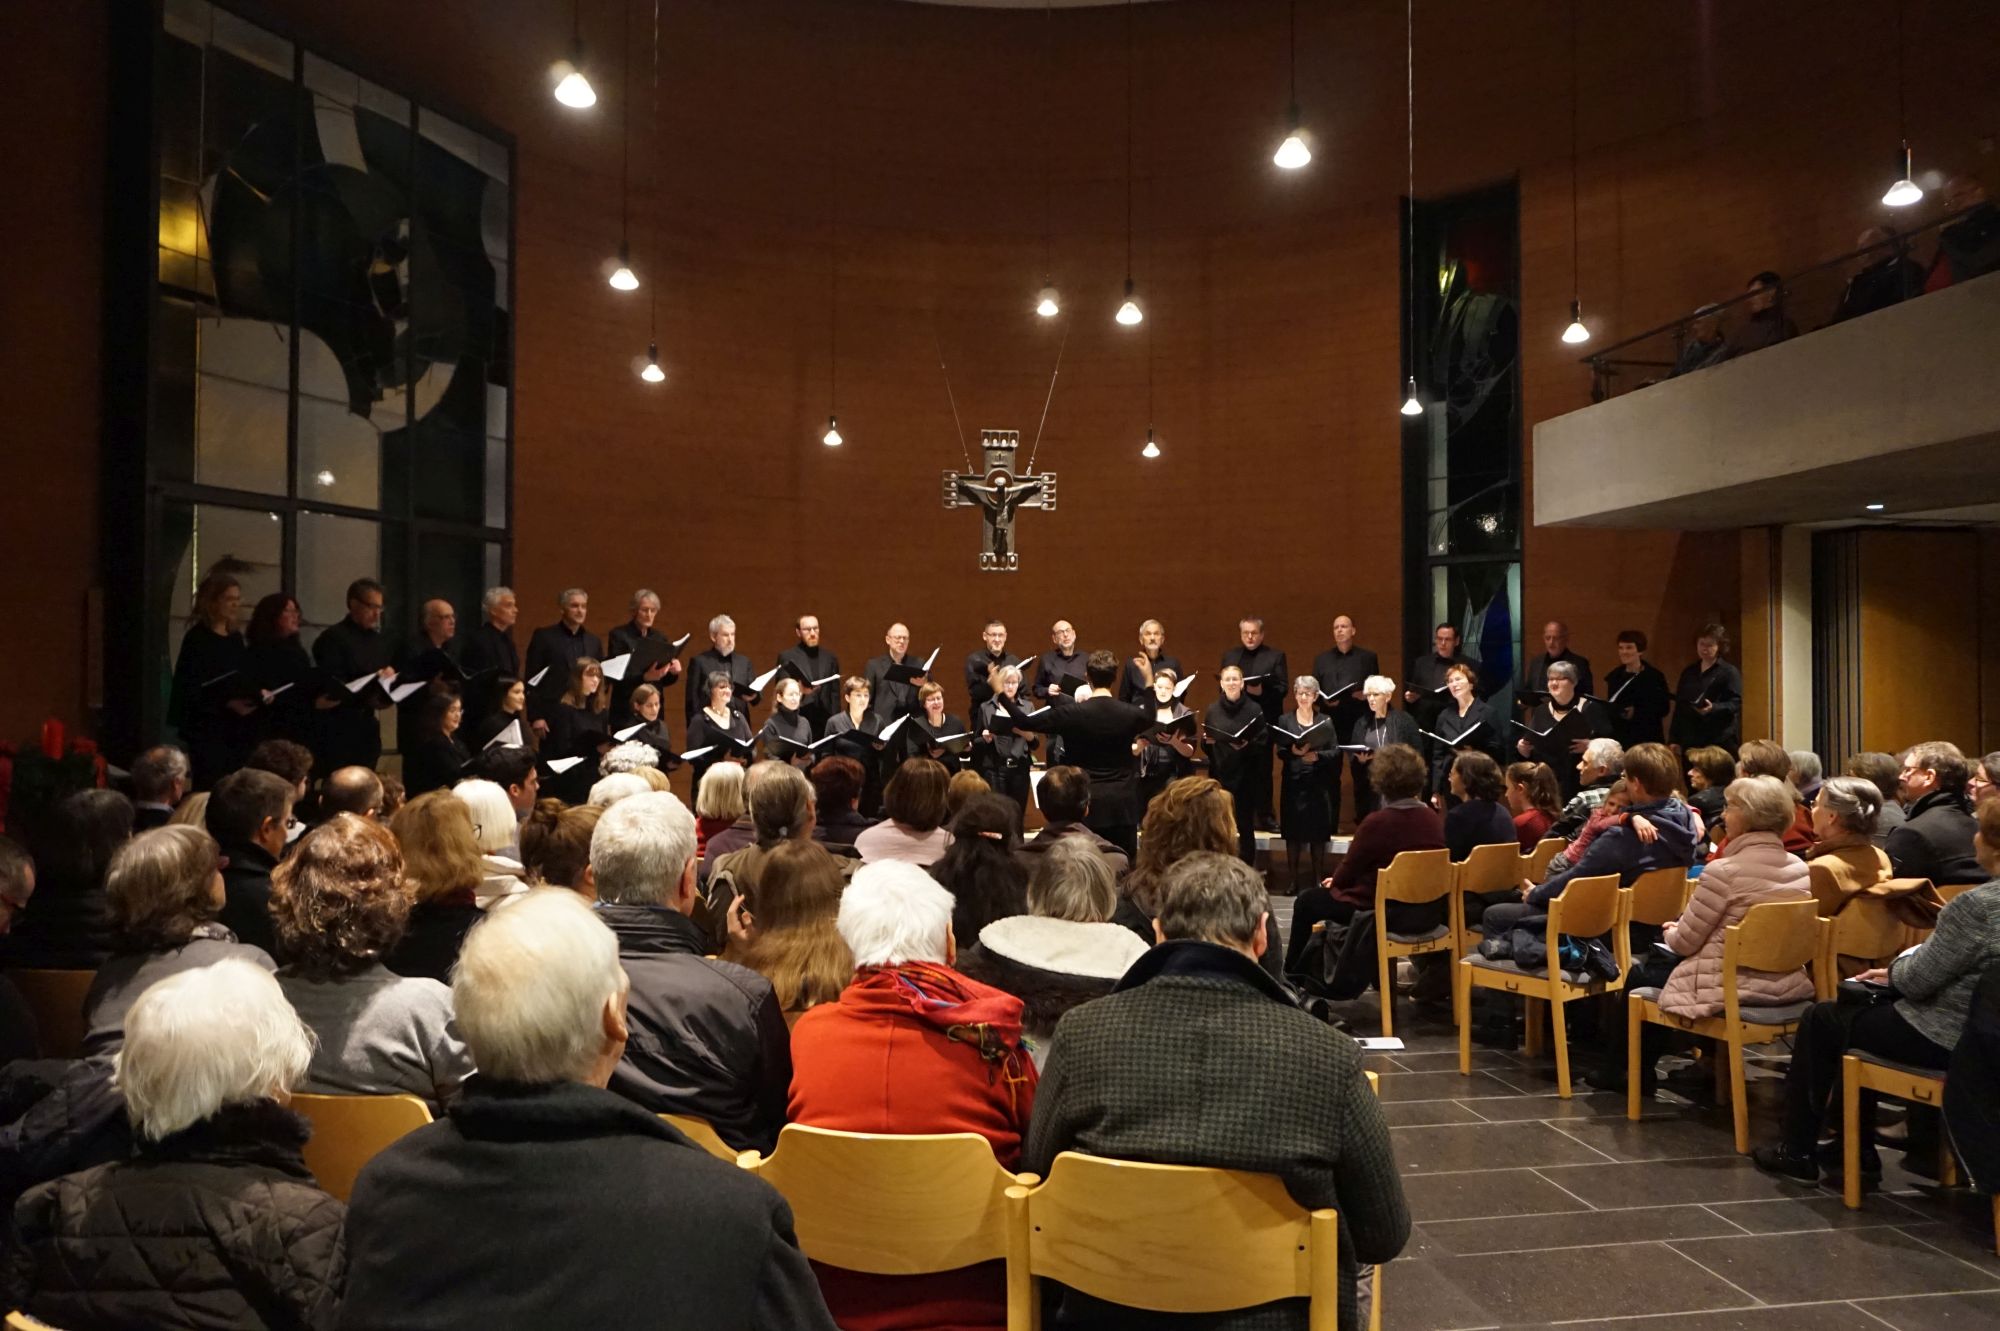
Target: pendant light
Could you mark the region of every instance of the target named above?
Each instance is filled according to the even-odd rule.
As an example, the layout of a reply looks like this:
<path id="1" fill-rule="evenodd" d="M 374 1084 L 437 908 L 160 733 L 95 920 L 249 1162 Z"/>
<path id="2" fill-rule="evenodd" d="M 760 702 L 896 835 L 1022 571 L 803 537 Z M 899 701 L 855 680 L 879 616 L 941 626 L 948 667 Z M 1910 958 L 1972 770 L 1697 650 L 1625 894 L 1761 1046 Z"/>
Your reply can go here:
<path id="1" fill-rule="evenodd" d="M 659 97 L 660 17 L 658 0 L 654 0 L 652 16 L 652 55 L 649 111 L 656 141 L 653 168 L 654 196 L 652 238 L 656 264 L 662 252 L 659 236 L 660 191 L 659 184 L 662 176 L 659 160 L 659 145 L 666 141 L 660 130 Z M 646 358 L 638 368 L 639 377 L 646 383 L 655 385 L 665 382 L 666 375 L 659 359 L 657 325 L 659 284 L 656 280 L 649 289 L 649 343 Z M 629 112 L 627 130 L 627 161 L 629 165 Z M 621 263 L 626 255 L 621 244 Z M 614 273 L 613 286 L 618 284 Z"/>
<path id="2" fill-rule="evenodd" d="M 1405 315 L 1405 344 L 1412 368 L 1418 360 L 1415 344 L 1416 256 L 1414 237 L 1414 0 L 1406 0 L 1406 159 L 1405 246 L 1408 259 L 1408 290 Z M 1421 416 L 1424 409 L 1418 395 L 1415 375 L 1411 374 L 1407 380 L 1406 397 L 1400 410 L 1404 417 Z"/>
<path id="3" fill-rule="evenodd" d="M 1572 319 L 1561 335 L 1562 343 L 1574 345 L 1589 341 L 1590 332 L 1581 319 L 1579 263 L 1580 252 L 1578 170 L 1579 112 L 1578 12 L 1576 0 L 1570 0 L 1570 103 L 1571 125 L 1570 162 L 1572 209 Z"/>
<path id="4" fill-rule="evenodd" d="M 621 89 L 622 107 L 620 196 L 621 202 L 621 237 L 617 260 L 608 277 L 609 286 L 618 291 L 638 290 L 640 282 L 630 265 L 629 223 L 630 150 L 631 132 L 630 112 L 632 101 L 630 78 L 630 6 L 628 2 L 625 7 L 625 29 L 622 60 Z"/>
<path id="5" fill-rule="evenodd" d="M 1414 376 L 1410 376 L 1407 381 L 1406 397 L 1400 410 L 1402 415 L 1409 417 L 1422 416 L 1424 409 L 1417 393 L 1416 382 Z"/>
<path id="6" fill-rule="evenodd" d="M 1880 201 L 1885 205 L 1897 208 L 1912 206 L 1924 197 L 1924 191 L 1913 179 L 1912 155 L 1907 136 L 1906 93 L 1904 57 L 1903 9 L 1901 0 L 1895 4 L 1896 27 L 1896 74 L 1898 125 L 1901 149 L 1896 163 L 1900 173 Z"/>
<path id="7" fill-rule="evenodd" d="M 588 109 L 596 104 L 596 94 L 584 71 L 584 54 L 580 31 L 580 12 L 581 0 L 573 0 L 573 33 L 569 59 L 557 62 L 552 71 L 557 79 L 554 91 L 555 99 L 563 106 L 578 110 Z"/>
<path id="8" fill-rule="evenodd" d="M 1148 424 L 1145 444 L 1141 451 L 1141 458 L 1154 460 L 1162 455 L 1156 439 L 1154 425 L 1154 395 L 1155 381 L 1153 332 L 1149 327 L 1146 335 L 1147 351 Z"/>
<path id="9" fill-rule="evenodd" d="M 1290 92 L 1288 115 L 1288 133 L 1274 154 L 1273 163 L 1281 169 L 1296 170 L 1308 165 L 1313 160 L 1309 144 L 1302 127 L 1297 92 L 1296 69 L 1296 0 L 1290 0 L 1288 8 L 1289 38 Z"/>
<path id="10" fill-rule="evenodd" d="M 1115 315 L 1117 323 L 1128 327 L 1142 323 L 1144 315 L 1135 297 L 1135 286 L 1132 275 L 1133 237 L 1133 125 L 1134 91 L 1133 0 L 1126 0 L 1126 109 L 1127 205 L 1126 228 L 1127 256 L 1124 298 Z"/>
<path id="11" fill-rule="evenodd" d="M 657 342 L 650 342 L 645 364 L 639 373 L 641 379 L 648 383 L 657 384 L 665 381 L 666 376 L 660 364 Z"/>
<path id="12" fill-rule="evenodd" d="M 1053 283 L 1050 266 L 1052 224 L 1049 140 L 1049 112 L 1047 85 L 1052 67 L 1053 45 L 1053 21 L 1052 0 L 1045 0 L 1044 53 L 1042 73 L 1044 79 L 1041 136 L 1043 215 L 1043 284 L 1037 295 L 1035 313 L 1045 319 L 1056 317 L 1060 312 L 1059 293 Z"/>
<path id="13" fill-rule="evenodd" d="M 828 96 L 827 143 L 829 227 L 828 262 L 829 284 L 829 409 L 827 429 L 821 437 L 822 444 L 829 448 L 840 448 L 845 441 L 837 426 L 837 403 L 839 250 L 840 228 L 838 150 L 838 101 L 839 87 L 836 73 Z"/>

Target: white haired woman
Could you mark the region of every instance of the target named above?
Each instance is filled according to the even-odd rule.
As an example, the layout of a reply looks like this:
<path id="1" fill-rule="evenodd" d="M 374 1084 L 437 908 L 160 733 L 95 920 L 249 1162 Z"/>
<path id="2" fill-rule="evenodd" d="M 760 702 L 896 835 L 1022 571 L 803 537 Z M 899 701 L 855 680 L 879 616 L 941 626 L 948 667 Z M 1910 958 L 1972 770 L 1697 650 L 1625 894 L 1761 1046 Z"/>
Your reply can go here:
<path id="1" fill-rule="evenodd" d="M 1418 726 L 1410 713 L 1391 710 L 1398 689 L 1394 680 L 1384 675 L 1370 675 L 1362 685 L 1362 697 L 1368 713 L 1356 720 L 1345 742 L 1361 749 L 1354 755 L 1357 760 L 1356 805 L 1356 822 L 1381 807 L 1383 802 L 1373 789 L 1370 765 L 1376 753 L 1390 745 L 1404 745 L 1421 752 L 1422 746 Z"/>
<path id="2" fill-rule="evenodd" d="M 484 909 L 499 898 L 526 891 L 526 872 L 519 859 L 519 825 L 512 803 L 503 787 L 492 781 L 473 779 L 458 782 L 451 792 L 468 810 L 481 856 L 483 878 L 475 894 L 478 905 Z"/>
<path id="3" fill-rule="evenodd" d="M 130 1007 L 116 1075 L 137 1146 L 133 1157 L 46 1182 L 24 1194 L 15 1209 L 14 1305 L 54 1325 L 68 1327 L 205 1326 L 331 1328 L 336 1323 L 344 1280 L 344 1206 L 317 1187 L 300 1154 L 310 1129 L 283 1102 L 309 1066 L 313 1039 L 267 971 L 238 958 L 169 976 L 147 988 Z"/>

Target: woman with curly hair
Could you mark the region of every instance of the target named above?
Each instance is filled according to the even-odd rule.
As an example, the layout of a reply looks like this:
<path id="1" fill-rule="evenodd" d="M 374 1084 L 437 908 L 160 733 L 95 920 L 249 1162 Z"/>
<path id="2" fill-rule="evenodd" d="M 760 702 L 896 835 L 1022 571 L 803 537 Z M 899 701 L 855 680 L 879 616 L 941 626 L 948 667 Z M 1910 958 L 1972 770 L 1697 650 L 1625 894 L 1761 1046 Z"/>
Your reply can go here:
<path id="1" fill-rule="evenodd" d="M 395 976 L 382 962 L 407 930 L 412 903 L 403 886 L 404 859 L 394 837 L 378 824 L 352 814 L 340 814 L 306 834 L 272 873 L 270 907 L 281 968 L 278 979 L 287 1000 L 319 1039 L 299 1090 L 312 1093 L 354 1095 L 412 1094 L 440 1107 L 473 1071 L 471 1057 L 454 1027 L 450 989 L 435 979 Z"/>
<path id="2" fill-rule="evenodd" d="M 483 915 L 476 896 L 487 874 L 469 807 L 449 791 L 435 791 L 409 800 L 395 815 L 389 825 L 404 857 L 404 880 L 415 901 L 403 940 L 386 951 L 385 965 L 397 974 L 447 982 L 466 935 Z"/>
<path id="3" fill-rule="evenodd" d="M 1216 778 L 1191 776 L 1170 783 L 1148 807 L 1140 827 L 1138 857 L 1112 920 L 1136 932 L 1150 947 L 1156 940 L 1154 921 L 1159 912 L 1159 894 L 1168 870 L 1187 856 L 1204 851 L 1235 856 L 1239 844 L 1235 798 Z M 1268 944 L 1261 965 L 1274 976 L 1280 976 L 1278 936 L 1275 922 L 1267 916 L 1265 924 Z"/>

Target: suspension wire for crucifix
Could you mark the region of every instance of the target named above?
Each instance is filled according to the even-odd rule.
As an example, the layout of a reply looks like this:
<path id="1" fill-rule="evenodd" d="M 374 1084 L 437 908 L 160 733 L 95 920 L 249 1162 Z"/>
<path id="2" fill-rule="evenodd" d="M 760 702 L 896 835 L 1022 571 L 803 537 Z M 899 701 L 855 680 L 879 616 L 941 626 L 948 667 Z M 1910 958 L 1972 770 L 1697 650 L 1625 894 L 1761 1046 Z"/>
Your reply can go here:
<path id="1" fill-rule="evenodd" d="M 933 337 L 940 363 L 940 369 L 943 376 L 948 398 L 951 408 L 965 466 L 965 470 L 968 474 L 973 471 L 963 429 L 941 343 L 933 313 Z"/>
<path id="2" fill-rule="evenodd" d="M 1060 371 L 1060 367 L 1072 323 L 1068 318 L 1064 321 L 1064 334 L 1060 344 L 1042 414 L 1031 450 L 1026 473 L 1032 475 L 1040 441 L 1052 401 L 1053 394 Z"/>
<path id="3" fill-rule="evenodd" d="M 967 474 L 973 470 L 963 428 L 936 323 L 933 316 L 933 337 L 961 451 Z M 1063 338 L 1060 343 L 1048 390 L 1025 474 L 1032 474 L 1042 435 L 1051 406 L 1072 322 L 1065 318 Z"/>

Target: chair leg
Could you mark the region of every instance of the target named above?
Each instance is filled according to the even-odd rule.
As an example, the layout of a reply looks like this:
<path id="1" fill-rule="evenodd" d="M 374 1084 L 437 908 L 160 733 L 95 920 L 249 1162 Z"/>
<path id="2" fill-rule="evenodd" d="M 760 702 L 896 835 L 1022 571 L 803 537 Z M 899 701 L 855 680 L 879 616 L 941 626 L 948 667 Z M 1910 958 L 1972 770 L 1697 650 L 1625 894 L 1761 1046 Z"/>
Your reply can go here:
<path id="1" fill-rule="evenodd" d="M 1627 1118 L 1632 1121 L 1640 1121 L 1642 1114 L 1642 1097 L 1640 1087 L 1642 1063 L 1640 1050 L 1643 1033 L 1643 1002 L 1627 999 L 1628 1050 L 1627 1069 Z"/>
<path id="2" fill-rule="evenodd" d="M 1385 1037 L 1393 1037 L 1393 1003 L 1394 999 L 1393 972 L 1393 960 L 1389 953 L 1378 941 L 1378 990 L 1380 998 L 1381 1024 L 1381 1034 Z"/>
<path id="3" fill-rule="evenodd" d="M 1525 1028 L 1525 1051 L 1529 1057 L 1539 1057 L 1543 1050 L 1543 1036 L 1541 1019 L 1537 999 L 1523 996 L 1522 1003 Z"/>
<path id="4" fill-rule="evenodd" d="M 1860 1105 L 1862 1092 L 1858 1072 L 1858 1059 L 1847 1055 L 1843 1058 L 1842 1097 L 1843 1193 L 1843 1202 L 1847 1209 L 1858 1210 L 1862 1205 Z"/>
<path id="5" fill-rule="evenodd" d="M 1470 975 L 1460 977 L 1454 996 L 1458 1033 L 1459 1055 L 1459 1070 L 1463 1076 L 1471 1075 L 1471 1010 L 1470 995 L 1473 987 Z"/>
<path id="6" fill-rule="evenodd" d="M 1713 1047 L 1708 1047 L 1706 1051 L 1710 1059 L 1714 1089 L 1718 1102 L 1724 1101 L 1728 1096 L 1731 1089 L 1728 1066 L 1725 1058 L 1721 1057 Z"/>
<path id="7" fill-rule="evenodd" d="M 1569 1061 L 1569 1051 L 1566 1032 L 1564 1005 L 1559 997 L 1549 999 L 1554 1051 L 1557 1068 L 1560 1099 L 1572 1098 L 1572 1090 Z"/>
<path id="8" fill-rule="evenodd" d="M 1744 1058 L 1744 1046 L 1740 1040 L 1732 1039 L 1726 1041 L 1736 1151 L 1740 1155 L 1746 1155 L 1750 1152 Z"/>
<path id="9" fill-rule="evenodd" d="M 1382 1331 L 1383 1305 L 1383 1266 L 1377 1265 L 1372 1270 L 1372 1296 L 1370 1314 L 1370 1331 Z M 1996 1214 L 2000 1216 L 2000 1204 L 1996 1204 Z"/>
<path id="10" fill-rule="evenodd" d="M 1948 1130 L 1941 1124 L 1939 1130 L 1939 1180 L 1942 1186 L 1949 1188 L 1958 1186 L 1959 1182 L 1957 1164 L 1951 1144 Z"/>

